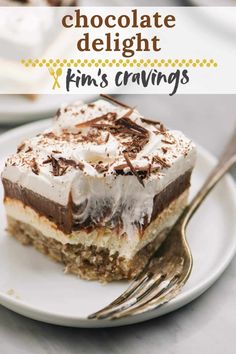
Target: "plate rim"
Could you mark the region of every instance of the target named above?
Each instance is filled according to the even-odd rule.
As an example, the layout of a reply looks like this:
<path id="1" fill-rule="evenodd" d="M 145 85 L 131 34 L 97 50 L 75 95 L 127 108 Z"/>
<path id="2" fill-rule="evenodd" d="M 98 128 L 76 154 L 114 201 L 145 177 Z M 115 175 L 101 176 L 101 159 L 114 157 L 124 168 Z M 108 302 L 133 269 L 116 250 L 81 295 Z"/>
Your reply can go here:
<path id="1" fill-rule="evenodd" d="M 20 301 L 0 291 L 0 304 L 5 307 L 19 314 L 29 318 L 47 323 L 71 327 L 90 328 L 114 327 L 133 324 L 145 321 L 171 312 L 186 305 L 198 297 L 209 288 L 213 285 L 216 280 L 221 276 L 232 260 L 236 252 L 236 220 L 232 225 L 232 237 L 231 246 L 221 262 L 214 270 L 213 274 L 209 274 L 200 284 L 191 288 L 186 292 L 181 294 L 170 302 L 164 305 L 160 309 L 149 311 L 143 314 L 134 316 L 130 316 L 126 318 L 114 321 L 106 320 L 89 320 L 84 317 L 79 317 L 76 315 L 65 315 L 38 308 L 23 301 Z M 7 132 L 0 135 L 0 145 L 4 144 L 4 142 L 17 136 L 27 129 L 26 136 L 31 130 L 44 129 L 48 126 L 50 126 L 51 118 L 25 124 L 19 127 L 12 129 Z M 230 174 L 226 174 L 224 178 L 223 178 L 232 194 L 233 207 L 236 213 L 236 185 L 234 179 Z M 211 166 L 217 163 L 217 159 L 209 151 L 197 143 L 198 154 L 207 160 Z"/>
<path id="2" fill-rule="evenodd" d="M 33 120 L 44 118 L 48 118 L 57 111 L 58 107 L 60 106 L 59 99 L 54 102 L 50 103 L 51 96 L 59 96 L 61 103 L 69 103 L 79 100 L 86 102 L 90 100 L 95 100 L 98 95 L 96 94 L 81 94 L 83 93 L 72 94 L 68 96 L 65 94 L 52 94 L 46 94 L 42 93 L 37 95 L 36 99 L 31 99 L 26 97 L 22 94 L 4 94 L 0 96 L 0 124 L 6 124 L 12 126 L 15 124 L 25 124 L 29 123 Z M 10 110 L 5 107 L 1 108 L 1 97 L 7 96 L 11 99 Z M 18 101 L 19 97 L 14 100 L 13 96 L 20 96 L 22 101 L 20 105 L 20 110 L 16 108 Z M 35 102 L 37 104 L 37 100 L 42 100 L 41 104 L 35 106 Z M 25 102 L 26 109 L 22 109 L 23 99 Z M 45 107 L 49 105 L 46 109 Z"/>

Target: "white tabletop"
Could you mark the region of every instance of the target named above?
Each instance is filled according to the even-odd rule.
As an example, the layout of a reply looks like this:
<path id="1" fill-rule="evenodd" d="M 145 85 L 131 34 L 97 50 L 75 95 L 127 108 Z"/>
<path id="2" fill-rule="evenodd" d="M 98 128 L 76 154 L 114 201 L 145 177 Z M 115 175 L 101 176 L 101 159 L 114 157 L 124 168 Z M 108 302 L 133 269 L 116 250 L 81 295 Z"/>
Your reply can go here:
<path id="1" fill-rule="evenodd" d="M 42 354 L 99 353 L 103 354 L 110 353 L 151 354 L 155 353 L 162 354 L 197 354 L 201 353 L 216 354 L 235 354 L 236 312 L 235 300 L 236 296 L 236 260 L 235 258 L 223 275 L 214 286 L 198 299 L 181 309 L 163 317 L 141 324 L 120 328 L 92 330 L 88 329 L 76 329 L 53 326 L 27 319 L 11 312 L 0 306 L 0 354 Z M 218 157 L 233 128 L 236 123 L 235 102 L 235 96 L 177 96 L 171 97 L 162 95 L 158 96 L 144 96 L 137 96 L 119 97 L 132 105 L 137 105 L 141 112 L 145 112 L 146 117 L 155 117 L 164 121 L 168 125 L 183 131 Z M 236 178 L 236 168 L 232 172 Z M 0 132 L 6 129 L 0 127 Z"/>

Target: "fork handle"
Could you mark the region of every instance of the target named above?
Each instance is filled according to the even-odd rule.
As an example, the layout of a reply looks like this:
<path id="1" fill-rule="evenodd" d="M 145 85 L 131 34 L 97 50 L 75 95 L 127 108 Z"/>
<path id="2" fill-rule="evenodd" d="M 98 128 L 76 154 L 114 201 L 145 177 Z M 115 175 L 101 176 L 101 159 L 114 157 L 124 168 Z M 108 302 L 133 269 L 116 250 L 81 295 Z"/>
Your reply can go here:
<path id="1" fill-rule="evenodd" d="M 224 175 L 236 161 L 236 128 L 233 135 L 220 158 L 218 163 L 212 171 L 205 182 L 202 187 L 190 203 L 186 208 L 181 216 L 182 226 L 186 227 L 190 219 L 198 208 L 202 202 L 213 188 Z"/>

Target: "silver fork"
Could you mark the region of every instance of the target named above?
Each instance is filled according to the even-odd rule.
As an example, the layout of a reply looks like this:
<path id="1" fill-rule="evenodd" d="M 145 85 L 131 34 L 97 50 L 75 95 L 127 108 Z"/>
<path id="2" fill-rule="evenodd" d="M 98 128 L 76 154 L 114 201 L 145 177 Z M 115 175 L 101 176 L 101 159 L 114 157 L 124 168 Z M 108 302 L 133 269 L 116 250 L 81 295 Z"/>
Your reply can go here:
<path id="1" fill-rule="evenodd" d="M 189 205 L 186 208 L 168 235 L 168 237 L 160 248 L 154 255 L 144 270 L 138 275 L 125 292 L 109 305 L 88 317 L 90 319 L 117 319 L 126 316 L 139 314 L 154 309 L 171 300 L 179 293 L 189 277 L 192 269 L 192 255 L 186 239 L 186 228 L 189 221 L 207 195 L 228 170 L 236 161 L 236 129 L 231 139 L 217 165 L 213 170 L 200 190 Z"/>

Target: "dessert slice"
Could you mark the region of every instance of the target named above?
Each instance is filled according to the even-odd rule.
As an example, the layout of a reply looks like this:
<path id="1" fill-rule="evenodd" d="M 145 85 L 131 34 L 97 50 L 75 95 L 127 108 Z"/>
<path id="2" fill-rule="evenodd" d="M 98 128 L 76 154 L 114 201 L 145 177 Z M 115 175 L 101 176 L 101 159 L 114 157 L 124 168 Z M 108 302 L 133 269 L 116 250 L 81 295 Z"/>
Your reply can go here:
<path id="1" fill-rule="evenodd" d="M 8 158 L 2 177 L 5 193 L 4 201 L 8 220 L 8 232 L 24 244 L 32 244 L 39 250 L 54 259 L 65 264 L 66 270 L 86 279 L 98 279 L 102 281 L 108 281 L 120 279 L 132 279 L 145 265 L 153 253 L 165 239 L 167 232 L 176 221 L 186 204 L 190 185 L 190 179 L 195 160 L 196 150 L 191 141 L 178 131 L 167 130 L 161 123 L 152 121 L 143 117 L 134 109 L 109 98 L 112 102 L 101 100 L 88 104 L 77 103 L 63 108 L 58 111 L 51 128 L 36 136 L 23 142 L 18 148 L 17 153 Z"/>

